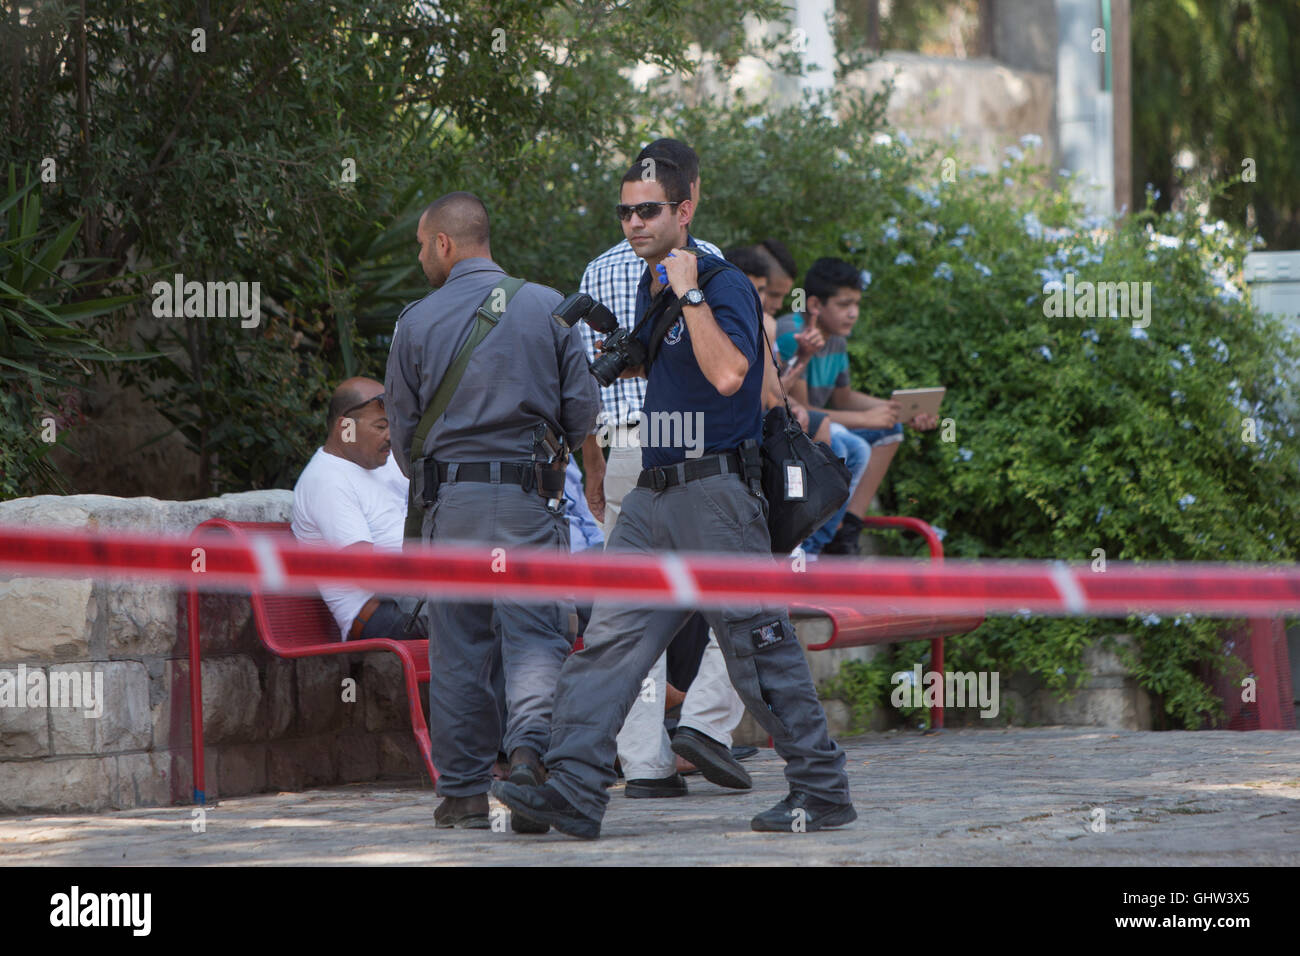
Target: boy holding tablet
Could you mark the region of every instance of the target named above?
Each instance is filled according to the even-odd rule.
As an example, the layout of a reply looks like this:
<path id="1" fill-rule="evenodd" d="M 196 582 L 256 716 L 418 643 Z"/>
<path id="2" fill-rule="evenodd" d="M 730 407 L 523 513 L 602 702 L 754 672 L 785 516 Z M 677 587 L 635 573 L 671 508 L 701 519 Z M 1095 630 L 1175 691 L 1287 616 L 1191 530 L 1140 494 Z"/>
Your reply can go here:
<path id="1" fill-rule="evenodd" d="M 826 339 L 824 347 L 809 362 L 801 377 L 790 386 L 790 395 L 814 411 L 823 412 L 869 444 L 871 452 L 866 471 L 848 501 L 839 529 L 822 554 L 858 554 L 863 520 L 902 440 L 899 403 L 858 392 L 850 387 L 847 339 L 858 319 L 862 289 L 859 271 L 843 259 L 823 258 L 814 262 L 805 275 L 804 285 L 807 313 L 785 315 L 778 320 L 776 347 L 787 362 L 798 352 L 795 336 L 805 328 L 817 328 Z M 938 427 L 937 415 L 917 414 L 906 423 L 921 431 Z"/>

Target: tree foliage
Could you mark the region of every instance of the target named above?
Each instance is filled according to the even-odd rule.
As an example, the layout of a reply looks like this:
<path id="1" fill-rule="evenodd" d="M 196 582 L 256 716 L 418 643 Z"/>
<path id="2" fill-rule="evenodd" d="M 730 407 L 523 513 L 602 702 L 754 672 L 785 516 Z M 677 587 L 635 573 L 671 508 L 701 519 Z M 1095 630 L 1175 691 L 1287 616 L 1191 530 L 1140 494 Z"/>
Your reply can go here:
<path id="1" fill-rule="evenodd" d="M 1190 182 L 1204 181 L 1231 186 L 1214 198 L 1213 216 L 1246 225 L 1248 208 L 1253 209 L 1254 227 L 1272 249 L 1300 249 L 1300 4 L 1284 0 L 1136 0 L 1132 6 L 1134 183 L 1150 183 L 1158 190 L 1157 211 L 1168 211 Z M 1188 173 L 1179 168 L 1179 156 L 1186 150 L 1197 163 Z"/>

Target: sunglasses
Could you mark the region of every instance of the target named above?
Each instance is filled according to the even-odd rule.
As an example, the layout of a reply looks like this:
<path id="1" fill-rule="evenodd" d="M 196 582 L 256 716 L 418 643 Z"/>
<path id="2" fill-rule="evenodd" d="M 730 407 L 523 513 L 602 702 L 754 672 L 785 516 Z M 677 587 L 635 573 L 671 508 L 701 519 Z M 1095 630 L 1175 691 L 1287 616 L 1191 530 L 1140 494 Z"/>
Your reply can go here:
<path id="1" fill-rule="evenodd" d="M 634 211 L 642 220 L 648 221 L 657 218 L 663 206 L 678 206 L 681 202 L 673 202 L 663 201 L 661 202 L 644 202 L 630 205 L 626 204 L 617 204 L 616 209 L 617 215 L 620 220 L 625 222 L 629 220 Z"/>
<path id="2" fill-rule="evenodd" d="M 341 412 L 340 418 L 348 417 L 351 413 L 356 411 L 375 401 L 383 402 L 385 397 L 384 393 L 382 392 L 375 396 L 351 407 L 342 413 Z"/>

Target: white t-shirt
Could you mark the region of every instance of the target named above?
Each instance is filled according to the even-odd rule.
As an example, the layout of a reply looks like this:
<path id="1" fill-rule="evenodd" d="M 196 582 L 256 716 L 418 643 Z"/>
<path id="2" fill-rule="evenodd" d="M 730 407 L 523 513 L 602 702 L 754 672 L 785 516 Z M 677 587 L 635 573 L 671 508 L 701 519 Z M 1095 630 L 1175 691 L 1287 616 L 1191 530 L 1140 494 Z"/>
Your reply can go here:
<path id="1" fill-rule="evenodd" d="M 408 482 L 391 454 L 384 465 L 375 469 L 367 469 L 318 448 L 295 484 L 291 528 L 296 539 L 306 542 L 326 542 L 338 548 L 369 541 L 376 549 L 400 551 L 402 547 L 408 488 Z M 336 586 L 320 588 L 321 595 L 329 607 L 340 629 L 343 640 L 347 640 L 353 620 L 373 593 L 360 589 Z"/>

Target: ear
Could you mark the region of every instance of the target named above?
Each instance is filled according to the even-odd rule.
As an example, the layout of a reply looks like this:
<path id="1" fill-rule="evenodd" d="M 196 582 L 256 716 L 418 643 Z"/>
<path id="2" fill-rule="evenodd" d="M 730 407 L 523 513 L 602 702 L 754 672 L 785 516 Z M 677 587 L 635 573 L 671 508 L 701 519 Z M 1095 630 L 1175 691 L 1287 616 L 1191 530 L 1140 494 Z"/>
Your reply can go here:
<path id="1" fill-rule="evenodd" d="M 687 199 L 679 204 L 677 208 L 679 219 L 679 223 L 684 227 L 688 227 L 693 217 L 695 205 L 691 199 Z"/>

